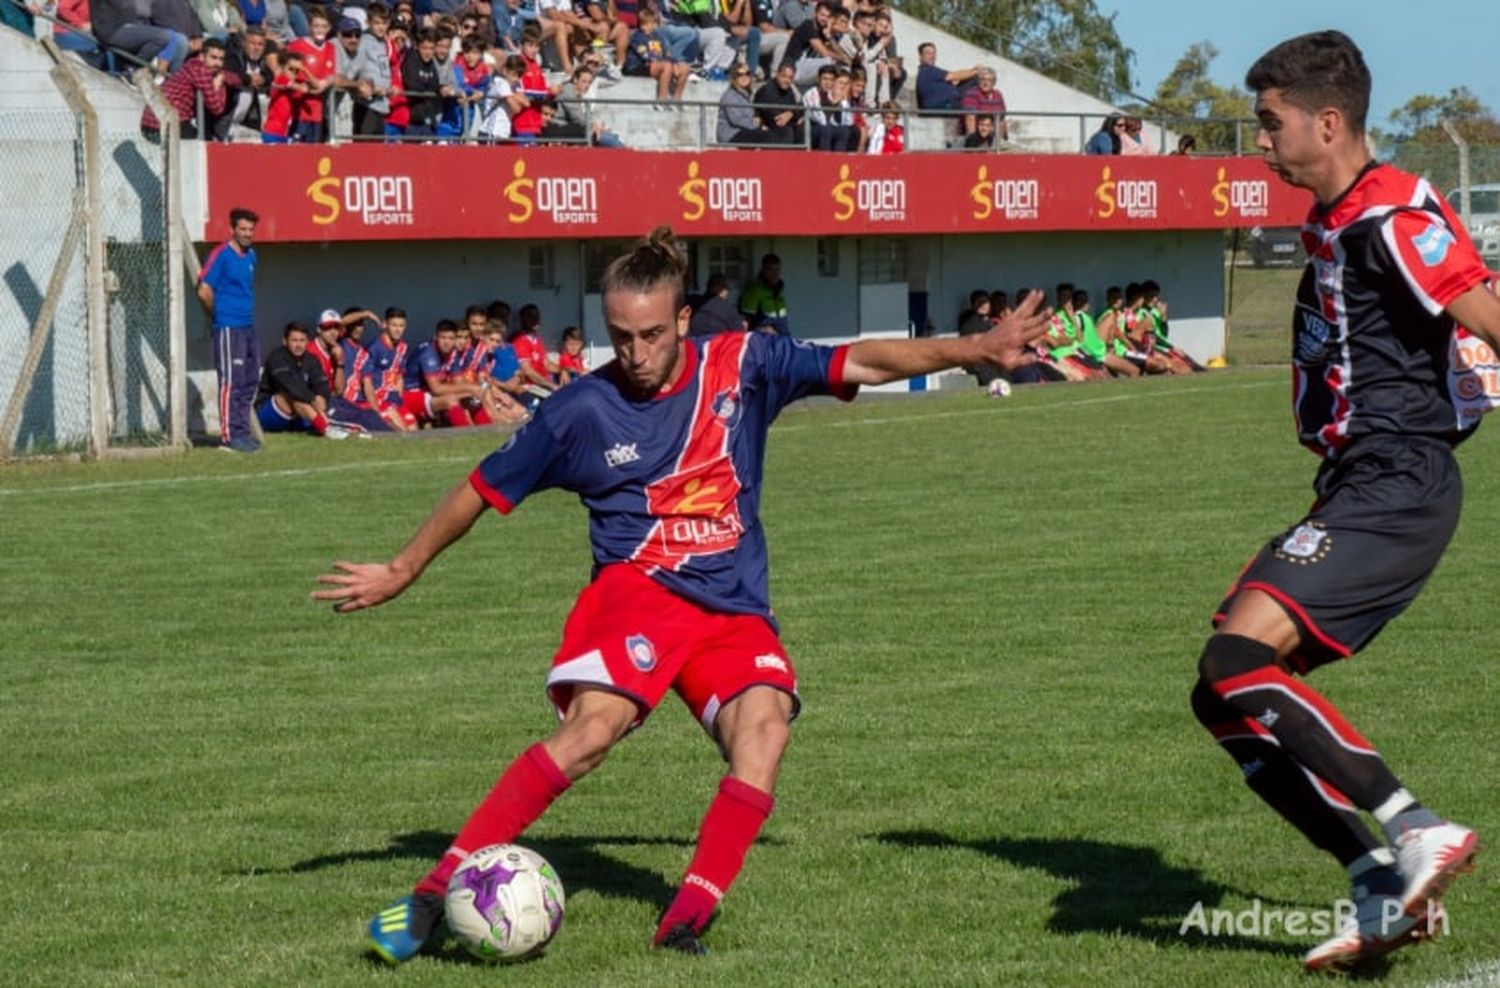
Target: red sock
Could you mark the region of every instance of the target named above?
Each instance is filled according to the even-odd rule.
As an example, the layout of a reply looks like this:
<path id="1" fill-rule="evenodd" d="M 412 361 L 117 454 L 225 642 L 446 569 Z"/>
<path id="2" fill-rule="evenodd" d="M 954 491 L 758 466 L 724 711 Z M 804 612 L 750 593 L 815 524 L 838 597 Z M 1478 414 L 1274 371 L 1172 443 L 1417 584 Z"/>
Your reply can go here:
<path id="1" fill-rule="evenodd" d="M 742 868 L 746 854 L 775 805 L 772 796 L 732 776 L 725 776 L 701 824 L 695 855 L 685 873 L 682 886 L 661 920 L 654 942 L 659 943 L 672 928 L 683 922 L 690 923 L 695 932 L 700 932 Z"/>
<path id="2" fill-rule="evenodd" d="M 467 855 L 488 845 L 512 842 L 572 784 L 539 742 L 528 749 L 515 759 L 465 823 L 440 861 L 415 887 L 415 892 L 444 894 L 452 874 Z"/>
<path id="3" fill-rule="evenodd" d="M 325 433 L 328 425 L 327 419 L 322 413 L 318 413 L 311 423 L 311 428 L 314 433 L 321 436 Z"/>
<path id="4" fill-rule="evenodd" d="M 463 427 L 472 426 L 474 423 L 467 409 L 460 405 L 455 405 L 447 410 L 445 414 L 449 425 L 455 427 Z"/>

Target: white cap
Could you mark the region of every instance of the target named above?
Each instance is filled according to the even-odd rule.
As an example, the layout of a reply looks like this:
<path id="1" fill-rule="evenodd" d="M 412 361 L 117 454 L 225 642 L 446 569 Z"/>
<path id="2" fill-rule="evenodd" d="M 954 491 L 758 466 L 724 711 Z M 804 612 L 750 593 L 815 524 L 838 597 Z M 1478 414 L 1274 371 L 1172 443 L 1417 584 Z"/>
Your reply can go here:
<path id="1" fill-rule="evenodd" d="M 320 314 L 318 325 L 321 327 L 333 324 L 342 324 L 342 317 L 336 310 L 330 309 L 326 309 Z"/>

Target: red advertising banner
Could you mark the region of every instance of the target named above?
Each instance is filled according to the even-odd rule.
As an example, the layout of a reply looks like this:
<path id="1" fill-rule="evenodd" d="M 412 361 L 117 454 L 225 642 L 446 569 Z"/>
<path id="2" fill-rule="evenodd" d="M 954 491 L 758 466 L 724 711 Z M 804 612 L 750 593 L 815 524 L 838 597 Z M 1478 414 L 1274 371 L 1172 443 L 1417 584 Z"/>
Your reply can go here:
<path id="1" fill-rule="evenodd" d="M 207 147 L 208 240 L 226 237 L 228 210 L 243 205 L 261 214 L 257 238 L 265 242 L 435 239 L 633 237 L 665 222 L 687 236 L 933 234 L 1045 231 L 1202 229 L 1300 225 L 1311 202 L 1307 194 L 1284 184 L 1256 158 L 1117 157 L 930 154 L 862 156 L 786 151 L 633 152 L 586 148 L 463 147 L 378 145 L 260 146 L 212 144 Z"/>

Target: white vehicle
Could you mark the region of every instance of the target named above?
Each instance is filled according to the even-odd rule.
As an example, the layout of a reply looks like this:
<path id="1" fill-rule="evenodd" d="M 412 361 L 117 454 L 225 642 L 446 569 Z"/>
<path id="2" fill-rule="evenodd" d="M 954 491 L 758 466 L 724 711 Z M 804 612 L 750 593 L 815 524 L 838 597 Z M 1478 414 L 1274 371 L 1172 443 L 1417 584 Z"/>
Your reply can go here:
<path id="1" fill-rule="evenodd" d="M 1468 220 L 1469 232 L 1485 261 L 1493 268 L 1500 266 L 1500 183 L 1473 185 L 1469 187 L 1470 213 Z M 1455 189 L 1448 194 L 1448 201 L 1455 212 L 1461 215 L 1462 199 L 1462 189 Z"/>

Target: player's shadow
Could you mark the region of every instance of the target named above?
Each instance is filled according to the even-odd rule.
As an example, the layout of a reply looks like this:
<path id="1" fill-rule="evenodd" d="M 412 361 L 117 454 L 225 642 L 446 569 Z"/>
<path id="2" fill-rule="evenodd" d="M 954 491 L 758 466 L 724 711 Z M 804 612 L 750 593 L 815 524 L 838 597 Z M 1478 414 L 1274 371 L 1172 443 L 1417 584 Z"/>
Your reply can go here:
<path id="1" fill-rule="evenodd" d="M 541 854 L 556 868 L 570 897 L 585 890 L 610 898 L 633 899 L 664 910 L 676 891 L 658 872 L 631 864 L 604 850 L 610 847 L 662 845 L 691 850 L 694 840 L 680 837 L 644 837 L 633 835 L 591 835 L 587 836 L 526 837 L 526 845 Z M 437 860 L 451 844 L 454 835 L 430 830 L 395 835 L 385 848 L 351 851 L 313 857 L 279 869 L 252 869 L 251 874 L 299 874 L 360 862 L 410 859 L 428 864 Z M 762 837 L 757 844 L 768 844 L 776 841 Z M 682 864 L 686 864 L 687 856 L 684 852 Z"/>
<path id="2" fill-rule="evenodd" d="M 1301 952 L 1297 946 L 1237 935 L 1204 936 L 1192 929 L 1183 931 L 1183 924 L 1197 902 L 1210 912 L 1229 894 L 1242 892 L 1207 879 L 1199 871 L 1166 864 L 1155 849 L 1080 839 L 1047 838 L 960 840 L 934 831 L 892 831 L 874 835 L 877 842 L 912 849 L 968 849 L 1026 868 L 1036 869 L 1075 883 L 1052 900 L 1053 913 L 1046 926 L 1050 932 L 1067 935 L 1087 932 L 1129 936 L 1166 946 L 1186 945 L 1201 948 L 1293 955 Z M 1260 898 L 1264 907 L 1296 908 L 1299 904 Z"/>

